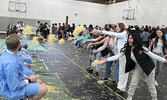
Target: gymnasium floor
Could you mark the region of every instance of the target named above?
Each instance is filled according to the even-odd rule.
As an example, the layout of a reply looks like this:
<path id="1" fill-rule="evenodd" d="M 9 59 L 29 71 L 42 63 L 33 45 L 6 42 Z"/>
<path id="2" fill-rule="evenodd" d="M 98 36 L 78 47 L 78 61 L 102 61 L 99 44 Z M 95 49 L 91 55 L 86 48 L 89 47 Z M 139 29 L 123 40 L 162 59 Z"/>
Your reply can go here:
<path id="1" fill-rule="evenodd" d="M 69 100 L 73 98 L 73 99 L 82 100 L 123 100 L 126 98 L 127 94 L 122 95 L 122 96 L 118 94 L 113 91 L 114 87 L 105 85 L 106 84 L 99 84 L 97 81 L 102 78 L 103 78 L 105 69 L 105 65 L 102 65 L 100 69 L 100 73 L 99 77 L 96 77 L 91 74 L 87 73 L 85 70 L 89 65 L 88 53 L 85 48 L 85 47 L 80 50 L 82 51 L 77 51 L 74 47 L 74 45 L 70 42 L 66 42 L 65 44 L 61 45 L 59 45 L 56 41 L 55 44 L 51 45 L 44 43 L 40 44 L 47 50 L 45 51 L 37 51 L 35 52 L 39 57 L 39 58 L 35 60 L 39 60 L 39 59 L 44 61 L 43 65 L 47 65 L 44 67 L 48 74 L 46 76 L 49 77 L 49 73 L 51 74 L 50 77 L 55 77 L 59 82 L 52 86 L 63 88 L 61 89 L 65 89 L 60 91 L 65 91 L 64 94 L 60 94 L 58 97 L 54 97 L 54 94 L 45 96 L 45 99 L 50 100 Z M 167 71 L 167 65 L 164 65 L 160 74 L 158 81 L 159 85 L 157 88 L 158 96 L 158 100 L 167 100 L 167 80 L 166 75 L 167 77 L 166 69 Z M 149 92 L 148 91 L 146 83 L 145 83 L 142 78 L 137 89 L 134 97 L 133 100 L 151 100 L 151 97 Z M 36 65 L 35 68 L 35 72 L 38 72 L 38 74 L 42 74 L 45 77 L 45 74 L 40 73 L 40 68 L 38 69 Z M 0 34 L 0 38 L 4 39 L 5 38 L 5 34 Z M 60 97 L 65 95 L 68 97 L 66 98 L 60 98 Z M 112 67 L 112 72 L 110 77 L 113 77 L 113 69 Z M 34 50 L 29 52 L 33 54 L 34 54 Z M 44 80 L 44 84 L 46 82 L 47 84 L 46 80 Z M 41 78 L 42 81 L 45 78 Z M 129 80 L 131 76 L 132 75 L 130 75 Z M 57 95 L 57 92 L 53 92 L 56 93 Z"/>

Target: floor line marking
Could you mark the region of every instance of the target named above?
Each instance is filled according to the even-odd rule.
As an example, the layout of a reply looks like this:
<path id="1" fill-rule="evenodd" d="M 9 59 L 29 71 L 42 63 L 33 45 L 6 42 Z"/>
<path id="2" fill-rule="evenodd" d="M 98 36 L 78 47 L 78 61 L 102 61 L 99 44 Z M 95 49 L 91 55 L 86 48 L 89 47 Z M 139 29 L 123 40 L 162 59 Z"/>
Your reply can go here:
<path id="1" fill-rule="evenodd" d="M 68 57 L 63 53 L 58 50 L 59 49 L 53 48 L 57 51 L 67 59 L 77 66 L 85 72 L 87 73 L 95 79 L 98 80 L 96 77 L 89 73 L 83 68 L 75 62 Z M 119 97 L 125 100 L 126 100 L 124 97 L 117 93 L 112 89 L 110 87 L 103 83 L 104 87 L 105 86 Z"/>

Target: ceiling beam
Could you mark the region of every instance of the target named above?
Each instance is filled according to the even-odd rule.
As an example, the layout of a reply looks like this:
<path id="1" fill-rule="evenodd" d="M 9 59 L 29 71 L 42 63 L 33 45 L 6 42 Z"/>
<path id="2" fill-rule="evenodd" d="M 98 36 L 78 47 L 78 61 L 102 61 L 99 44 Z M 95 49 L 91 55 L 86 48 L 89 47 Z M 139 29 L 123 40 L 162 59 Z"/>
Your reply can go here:
<path id="1" fill-rule="evenodd" d="M 128 1 L 126 0 L 76 0 L 78 1 L 82 1 L 96 3 L 103 4 L 107 5 L 121 2 Z"/>

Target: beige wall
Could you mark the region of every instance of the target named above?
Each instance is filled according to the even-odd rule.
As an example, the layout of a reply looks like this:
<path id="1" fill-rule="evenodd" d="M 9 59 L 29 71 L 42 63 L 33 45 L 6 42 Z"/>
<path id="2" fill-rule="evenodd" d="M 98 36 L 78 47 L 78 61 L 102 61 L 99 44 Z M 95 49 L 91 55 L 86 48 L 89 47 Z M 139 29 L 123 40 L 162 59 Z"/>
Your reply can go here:
<path id="1" fill-rule="evenodd" d="M 167 26 L 167 0 L 131 0 L 124 2 L 116 4 L 115 4 L 108 6 L 109 12 L 108 20 L 109 20 L 114 23 L 123 22 L 127 24 L 125 25 L 136 25 L 136 24 L 140 26 L 142 25 L 146 25 L 147 24 L 152 26 L 163 25 L 163 24 Z M 129 7 L 129 6 L 136 9 L 136 20 L 122 20 L 123 12 L 123 10 Z"/>
<path id="2" fill-rule="evenodd" d="M 21 13 L 19 14 L 15 12 L 9 12 L 8 9 L 8 4 L 9 0 L 0 0 L 0 16 L 13 17 L 31 18 L 36 19 L 44 19 L 51 20 L 51 23 L 57 23 L 61 22 L 61 23 L 65 22 L 66 15 L 67 16 L 69 16 L 69 23 L 73 23 L 73 22 L 77 24 L 85 24 L 89 25 L 90 24 L 104 26 L 104 24 L 109 23 L 114 23 L 123 22 L 127 25 L 146 25 L 146 24 L 154 26 L 159 25 L 167 25 L 167 0 L 131 0 L 120 3 L 113 4 L 109 5 L 104 5 L 79 1 L 71 0 L 23 0 L 27 2 L 27 13 Z M 127 20 L 127 21 L 122 19 L 123 14 L 123 10 L 129 7 L 129 6 L 135 8 L 136 8 L 136 20 Z M 76 13 L 79 15 L 75 16 L 75 14 Z"/>
<path id="3" fill-rule="evenodd" d="M 65 23 L 65 20 L 66 16 L 69 16 L 69 23 L 73 23 L 73 22 L 77 24 L 85 24 L 89 25 L 90 24 L 99 25 L 103 26 L 106 22 L 107 24 L 107 14 L 106 16 L 108 10 L 108 6 L 100 4 L 91 3 L 78 1 L 72 0 L 23 0 L 27 2 L 27 13 L 21 13 L 19 14 L 15 12 L 9 12 L 8 9 L 8 4 L 9 0 L 0 0 L 0 16 L 13 17 L 31 18 L 36 19 L 46 19 L 51 20 L 51 23 Z M 77 13 L 77 16 L 74 15 Z"/>

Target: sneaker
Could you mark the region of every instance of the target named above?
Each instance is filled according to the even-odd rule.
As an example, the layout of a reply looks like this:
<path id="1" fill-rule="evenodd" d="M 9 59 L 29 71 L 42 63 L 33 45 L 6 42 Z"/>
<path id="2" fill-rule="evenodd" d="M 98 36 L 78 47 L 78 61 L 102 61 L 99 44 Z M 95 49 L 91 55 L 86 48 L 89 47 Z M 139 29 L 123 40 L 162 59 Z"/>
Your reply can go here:
<path id="1" fill-rule="evenodd" d="M 114 85 L 111 81 L 107 81 L 103 82 L 106 83 L 104 84 L 110 87 L 112 87 L 113 90 Z M 116 91 L 117 88 L 114 89 Z"/>
<path id="2" fill-rule="evenodd" d="M 87 72 L 92 74 L 93 73 L 93 69 L 90 67 L 86 69 Z"/>
<path id="3" fill-rule="evenodd" d="M 93 70 L 91 67 L 88 67 L 86 70 L 86 71 Z"/>
<path id="4" fill-rule="evenodd" d="M 157 87 L 158 85 L 157 81 L 156 80 L 154 83 Z"/>
<path id="5" fill-rule="evenodd" d="M 132 96 L 129 96 L 128 94 L 128 98 L 125 100 L 132 100 Z"/>
<path id="6" fill-rule="evenodd" d="M 94 75 L 97 76 L 98 76 L 98 72 L 95 72 Z"/>
<path id="7" fill-rule="evenodd" d="M 112 81 L 113 84 L 117 84 L 117 82 L 116 81 Z"/>
<path id="8" fill-rule="evenodd" d="M 79 51 L 82 49 L 80 48 L 76 49 Z"/>
<path id="9" fill-rule="evenodd" d="M 152 98 L 152 100 L 159 100 L 156 98 Z"/>
<path id="10" fill-rule="evenodd" d="M 121 91 L 121 90 L 117 88 L 116 91 L 118 94 L 123 95 L 124 93 L 124 91 Z"/>
<path id="11" fill-rule="evenodd" d="M 103 78 L 100 80 L 106 81 L 109 79 L 107 78 Z"/>
<path id="12" fill-rule="evenodd" d="M 116 81 L 112 81 L 112 86 L 115 87 L 115 91 L 117 87 L 117 82 Z"/>

